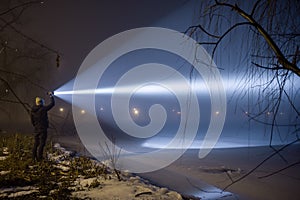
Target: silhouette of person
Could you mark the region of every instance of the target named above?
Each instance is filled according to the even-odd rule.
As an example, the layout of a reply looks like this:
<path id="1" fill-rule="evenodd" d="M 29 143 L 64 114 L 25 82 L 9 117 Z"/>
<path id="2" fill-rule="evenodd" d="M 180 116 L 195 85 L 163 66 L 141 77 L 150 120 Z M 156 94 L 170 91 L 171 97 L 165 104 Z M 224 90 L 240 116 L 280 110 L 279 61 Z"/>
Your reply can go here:
<path id="1" fill-rule="evenodd" d="M 54 96 L 52 92 L 48 92 L 47 94 L 49 95 L 51 101 L 50 104 L 46 105 L 44 99 L 40 98 L 41 97 L 36 97 L 36 105 L 33 106 L 31 110 L 31 122 L 34 127 L 34 137 L 33 156 L 33 160 L 38 161 L 44 160 L 43 159 L 43 150 L 46 143 L 47 137 L 47 130 L 49 126 L 48 113 L 49 110 L 54 107 L 55 103 Z"/>

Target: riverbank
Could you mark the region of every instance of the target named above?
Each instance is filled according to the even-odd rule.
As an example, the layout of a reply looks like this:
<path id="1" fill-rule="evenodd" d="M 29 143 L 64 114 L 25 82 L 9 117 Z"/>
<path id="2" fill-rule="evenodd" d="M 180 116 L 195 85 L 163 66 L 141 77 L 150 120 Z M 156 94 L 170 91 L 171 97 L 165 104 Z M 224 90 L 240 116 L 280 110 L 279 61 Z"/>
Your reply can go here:
<path id="1" fill-rule="evenodd" d="M 267 146 L 228 148 L 219 148 L 213 149 L 211 153 L 206 157 L 202 159 L 198 159 L 198 149 L 192 149 L 188 150 L 176 161 L 163 169 L 148 173 L 138 174 L 143 178 L 148 180 L 155 185 L 163 187 L 167 187 L 182 194 L 191 195 L 204 199 L 217 199 L 222 197 L 222 199 L 234 199 L 249 200 L 253 199 L 260 200 L 265 200 L 298 199 L 300 192 L 298 188 L 300 181 L 300 165 L 295 165 L 279 172 L 271 176 L 268 175 L 294 163 L 299 161 L 300 145 L 297 143 L 283 150 L 281 154 L 287 160 L 283 160 L 279 155 L 276 155 L 263 164 L 247 177 L 227 188 L 228 193 L 222 192 L 222 189 L 229 185 L 233 181 L 237 180 L 245 175 L 254 168 L 262 161 L 269 156 L 274 153 L 274 150 Z M 67 138 L 61 140 L 66 142 L 70 148 L 74 147 L 78 150 L 84 150 L 78 137 L 74 137 L 73 139 Z M 274 148 L 280 148 L 280 145 Z"/>
<path id="2" fill-rule="evenodd" d="M 184 198 L 178 193 L 167 188 L 154 186 L 148 181 L 136 175 L 115 170 L 100 162 L 78 154 L 74 151 L 67 150 L 58 143 L 50 142 L 46 148 L 46 152 L 47 158 L 40 162 L 32 161 L 31 156 L 31 151 L 33 138 L 29 136 L 18 134 L 14 134 L 5 136 L 0 135 L 0 199 L 95 199 L 108 200 L 115 199 L 130 200 L 134 199 L 139 200 L 146 199 L 181 200 Z"/>

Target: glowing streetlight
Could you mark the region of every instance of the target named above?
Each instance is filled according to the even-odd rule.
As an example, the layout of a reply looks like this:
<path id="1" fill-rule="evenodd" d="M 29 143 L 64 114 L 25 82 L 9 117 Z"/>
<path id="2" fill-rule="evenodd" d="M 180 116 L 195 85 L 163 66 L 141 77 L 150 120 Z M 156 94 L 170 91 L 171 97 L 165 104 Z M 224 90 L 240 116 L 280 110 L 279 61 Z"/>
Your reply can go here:
<path id="1" fill-rule="evenodd" d="M 59 111 L 62 112 L 64 111 L 64 108 L 59 108 Z"/>
<path id="2" fill-rule="evenodd" d="M 139 110 L 137 108 L 133 108 L 133 114 L 137 116 L 138 114 L 139 116 Z"/>
<path id="3" fill-rule="evenodd" d="M 80 114 L 85 114 L 87 112 L 84 110 L 79 111 L 82 113 Z"/>

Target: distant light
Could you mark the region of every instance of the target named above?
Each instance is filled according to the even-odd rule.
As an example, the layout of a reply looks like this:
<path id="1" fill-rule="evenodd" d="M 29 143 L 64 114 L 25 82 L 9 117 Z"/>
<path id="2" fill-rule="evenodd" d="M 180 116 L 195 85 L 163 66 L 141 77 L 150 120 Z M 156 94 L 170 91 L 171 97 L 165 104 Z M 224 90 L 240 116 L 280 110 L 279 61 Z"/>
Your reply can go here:
<path id="1" fill-rule="evenodd" d="M 7 93 L 10 91 L 7 89 L 4 91 Z"/>
<path id="2" fill-rule="evenodd" d="M 270 112 L 265 113 L 268 115 L 269 115 L 273 114 Z"/>
<path id="3" fill-rule="evenodd" d="M 81 110 L 81 114 L 85 114 L 87 112 L 85 110 Z"/>
<path id="4" fill-rule="evenodd" d="M 59 111 L 62 112 L 65 110 L 63 108 L 59 108 Z"/>
<path id="5" fill-rule="evenodd" d="M 176 113 L 179 115 L 182 113 L 179 111 Z"/>
<path id="6" fill-rule="evenodd" d="M 99 109 L 102 111 L 105 109 L 102 107 Z"/>
<path id="7" fill-rule="evenodd" d="M 215 114 L 218 115 L 221 113 L 218 111 L 216 111 Z"/>
<path id="8" fill-rule="evenodd" d="M 135 115 L 139 115 L 139 110 L 137 108 L 133 108 L 133 114 Z"/>

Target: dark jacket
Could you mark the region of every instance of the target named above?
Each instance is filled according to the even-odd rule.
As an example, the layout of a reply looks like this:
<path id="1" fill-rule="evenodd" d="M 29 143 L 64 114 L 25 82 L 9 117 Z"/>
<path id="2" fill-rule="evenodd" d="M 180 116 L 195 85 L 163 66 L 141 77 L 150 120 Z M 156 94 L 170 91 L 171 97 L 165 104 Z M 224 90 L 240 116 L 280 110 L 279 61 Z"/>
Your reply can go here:
<path id="1" fill-rule="evenodd" d="M 34 105 L 31 110 L 31 122 L 34 127 L 34 132 L 38 133 L 39 132 L 45 132 L 49 126 L 48 116 L 47 112 L 55 105 L 55 102 L 54 97 L 51 97 L 51 102 L 50 104 L 45 106 L 41 105 Z"/>

